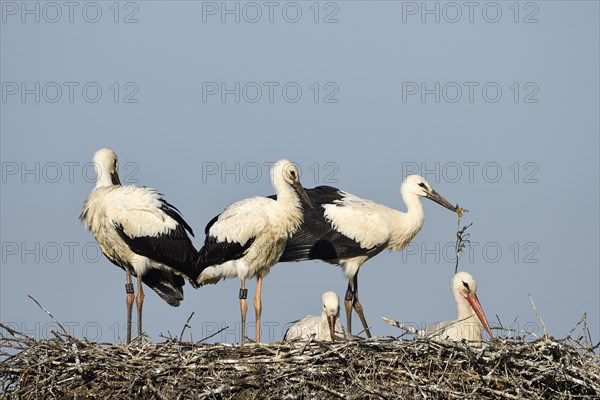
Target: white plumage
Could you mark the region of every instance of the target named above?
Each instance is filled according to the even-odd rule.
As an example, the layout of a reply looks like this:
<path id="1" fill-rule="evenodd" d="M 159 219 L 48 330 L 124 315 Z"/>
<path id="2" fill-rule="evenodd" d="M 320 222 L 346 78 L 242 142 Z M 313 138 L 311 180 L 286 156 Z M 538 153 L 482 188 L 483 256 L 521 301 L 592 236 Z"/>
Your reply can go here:
<path id="1" fill-rule="evenodd" d="M 457 320 L 438 322 L 430 325 L 418 333 L 421 336 L 432 337 L 438 339 L 446 339 L 454 341 L 458 341 L 465 340 L 473 342 L 480 342 L 483 340 L 482 329 L 482 325 L 491 337 L 493 337 L 489 324 L 477 297 L 476 293 L 477 289 L 477 284 L 473 277 L 467 272 L 459 272 L 453 276 L 451 283 L 451 290 L 457 305 L 458 315 Z"/>
<path id="2" fill-rule="evenodd" d="M 149 268 L 163 268 L 163 265 L 145 257 L 138 257 L 124 241 L 116 228 L 121 227 L 124 234 L 131 238 L 166 234 L 177 227 L 177 221 L 167 215 L 160 209 L 162 205 L 160 196 L 155 190 L 133 186 L 101 186 L 94 189 L 85 202 L 82 215 L 85 227 L 96 237 L 103 252 L 110 260 L 118 261 L 120 265 L 130 264 L 137 275 L 142 275 Z"/>
<path id="3" fill-rule="evenodd" d="M 200 250 L 199 267 L 201 272 L 198 279 L 199 284 L 213 284 L 224 278 L 238 277 L 241 281 L 240 298 L 240 305 L 242 317 L 242 332 L 241 343 L 245 341 L 245 316 L 247 311 L 245 282 L 247 278 L 257 277 L 257 288 L 254 300 L 256 316 L 256 341 L 260 342 L 260 319 L 262 308 L 260 293 L 263 279 L 273 265 L 277 263 L 288 239 L 299 227 L 303 219 L 303 210 L 299 196 L 303 197 L 306 204 L 311 205 L 300 183 L 298 169 L 294 164 L 287 160 L 280 160 L 271 167 L 271 179 L 278 197 L 254 197 L 239 201 L 228 206 L 221 214 L 211 220 L 205 229 L 206 237 L 204 247 Z"/>
<path id="4" fill-rule="evenodd" d="M 388 243 L 392 235 L 396 230 L 392 223 L 395 221 L 395 217 L 404 218 L 400 212 L 370 200 L 360 198 L 354 195 L 344 191 L 340 191 L 341 199 L 333 201 L 332 203 L 323 205 L 325 217 L 334 229 L 349 238 L 355 241 L 364 249 L 370 249 Z"/>
<path id="5" fill-rule="evenodd" d="M 339 320 L 339 299 L 337 294 L 331 290 L 322 294 L 322 314 L 319 316 L 307 316 L 300 320 L 295 322 L 285 333 L 284 340 L 291 340 L 298 339 L 307 340 L 313 338 L 319 341 L 332 341 L 346 338 L 347 334 Z"/>
<path id="6" fill-rule="evenodd" d="M 358 314 L 367 336 L 371 337 L 358 296 L 358 272 L 363 263 L 387 248 L 392 251 L 400 251 L 411 241 L 420 230 L 424 222 L 424 213 L 420 198 L 426 197 L 453 211 L 458 210 L 431 188 L 428 182 L 420 176 L 412 175 L 405 178 L 401 187 L 402 197 L 407 207 L 407 212 L 401 212 L 373 201 L 364 199 L 333 187 L 323 186 L 305 190 L 315 208 L 305 211 L 305 221 L 288 242 L 280 261 L 297 261 L 315 259 L 320 259 L 333 264 L 341 265 L 348 280 L 348 287 L 345 298 L 348 333 L 351 333 L 351 313 L 353 307 Z"/>
<path id="7" fill-rule="evenodd" d="M 96 185 L 85 201 L 80 218 L 96 239 L 104 255 L 112 262 L 126 271 L 126 282 L 128 322 L 127 341 L 131 340 L 131 309 L 134 297 L 133 293 L 132 274 L 138 277 L 138 333 L 142 332 L 141 319 L 143 297 L 142 280 L 170 305 L 178 306 L 183 298 L 184 276 L 194 285 L 198 274 L 195 263 L 197 253 L 187 233 L 193 234 L 192 229 L 183 219 L 178 210 L 163 199 L 155 190 L 136 186 L 121 186 L 118 176 L 118 163 L 116 154 L 109 148 L 101 148 L 94 155 L 93 161 L 96 169 L 97 179 Z"/>
<path id="8" fill-rule="evenodd" d="M 201 250 L 201 257 L 209 257 L 214 256 L 215 252 L 222 251 L 224 257 L 240 255 L 236 252 L 229 251 L 231 247 L 244 249 L 243 257 L 236 259 L 229 260 L 225 263 L 207 266 L 202 272 L 198 280 L 199 284 L 216 283 L 221 279 L 236 277 L 243 279 L 267 274 L 269 270 L 277 261 L 290 234 L 297 229 L 302 220 L 302 210 L 299 200 L 291 198 L 287 200 L 276 201 L 266 197 L 254 197 L 234 203 L 227 208 L 209 228 L 207 234 L 208 245 Z"/>

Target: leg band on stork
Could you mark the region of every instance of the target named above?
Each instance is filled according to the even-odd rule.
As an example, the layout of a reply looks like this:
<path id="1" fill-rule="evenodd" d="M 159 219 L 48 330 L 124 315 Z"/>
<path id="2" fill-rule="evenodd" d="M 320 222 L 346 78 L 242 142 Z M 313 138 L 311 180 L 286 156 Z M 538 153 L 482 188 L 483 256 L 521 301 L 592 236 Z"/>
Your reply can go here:
<path id="1" fill-rule="evenodd" d="M 125 284 L 126 294 L 133 294 L 134 292 L 134 287 L 133 283 L 127 283 Z"/>
<path id="2" fill-rule="evenodd" d="M 347 290 L 345 294 L 345 300 L 348 301 L 352 301 L 354 296 L 354 292 L 352 290 L 348 289 Z"/>

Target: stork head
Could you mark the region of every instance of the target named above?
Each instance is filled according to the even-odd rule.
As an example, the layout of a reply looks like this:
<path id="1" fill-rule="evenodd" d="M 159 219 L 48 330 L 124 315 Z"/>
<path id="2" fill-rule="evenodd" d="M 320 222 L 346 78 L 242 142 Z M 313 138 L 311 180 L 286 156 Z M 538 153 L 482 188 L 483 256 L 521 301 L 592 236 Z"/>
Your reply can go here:
<path id="1" fill-rule="evenodd" d="M 493 337 L 493 336 L 486 317 L 476 294 L 477 284 L 473 277 L 469 273 L 461 271 L 455 274 L 451 282 L 451 289 L 454 296 L 458 301 L 462 298 L 466 299 L 469 304 L 479 319 L 481 323 L 490 336 Z"/>
<path id="2" fill-rule="evenodd" d="M 335 341 L 335 322 L 338 317 L 339 313 L 339 300 L 338 296 L 335 292 L 331 291 L 323 292 L 322 299 L 322 311 L 323 315 L 327 318 L 328 323 L 331 337 L 332 341 Z"/>
<path id="3" fill-rule="evenodd" d="M 438 194 L 424 178 L 418 175 L 410 175 L 405 178 L 401 187 L 401 191 L 405 199 L 411 196 L 415 196 L 419 198 L 424 197 L 434 201 L 439 204 L 452 211 L 457 211 L 457 208 L 448 202 L 445 198 Z"/>
<path id="4" fill-rule="evenodd" d="M 101 148 L 96 151 L 93 157 L 93 161 L 97 177 L 96 187 L 119 185 L 121 184 L 118 174 L 118 161 L 117 156 L 113 150 L 109 148 Z"/>
<path id="5" fill-rule="evenodd" d="M 312 204 L 308 196 L 300 182 L 300 178 L 298 169 L 296 165 L 290 161 L 285 159 L 281 159 L 272 165 L 270 172 L 271 174 L 271 180 L 279 196 L 284 186 L 291 186 L 301 199 L 312 208 Z"/>

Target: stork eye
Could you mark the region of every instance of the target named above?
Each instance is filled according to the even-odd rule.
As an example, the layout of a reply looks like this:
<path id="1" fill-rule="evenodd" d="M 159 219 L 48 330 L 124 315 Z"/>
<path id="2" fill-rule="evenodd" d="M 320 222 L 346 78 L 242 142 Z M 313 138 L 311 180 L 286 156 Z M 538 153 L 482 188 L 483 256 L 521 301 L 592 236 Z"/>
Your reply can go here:
<path id="1" fill-rule="evenodd" d="M 467 293 L 471 293 L 471 289 L 469 288 L 469 284 L 467 282 L 463 281 L 463 286 L 467 289 Z"/>
<path id="2" fill-rule="evenodd" d="M 422 182 L 417 185 L 423 188 L 426 188 L 425 184 Z"/>
<path id="3" fill-rule="evenodd" d="M 291 177 L 295 178 L 296 176 L 296 172 L 292 170 L 290 172 Z"/>

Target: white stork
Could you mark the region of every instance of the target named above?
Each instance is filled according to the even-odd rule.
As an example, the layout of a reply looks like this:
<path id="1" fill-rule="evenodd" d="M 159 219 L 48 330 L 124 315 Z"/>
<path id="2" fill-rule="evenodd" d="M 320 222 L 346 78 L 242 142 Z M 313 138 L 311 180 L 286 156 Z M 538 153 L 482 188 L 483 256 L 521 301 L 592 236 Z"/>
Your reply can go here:
<path id="1" fill-rule="evenodd" d="M 282 262 L 320 259 L 332 264 L 341 265 L 348 280 L 348 285 L 344 301 L 347 319 L 347 331 L 351 334 L 351 319 L 352 307 L 357 312 L 367 336 L 371 336 L 358 296 L 358 272 L 363 263 L 387 248 L 391 251 L 400 251 L 409 244 L 424 224 L 424 213 L 420 199 L 424 196 L 453 211 L 458 211 L 458 206 L 454 207 L 433 189 L 425 179 L 415 174 L 405 178 L 401 187 L 402 197 L 407 207 L 407 212 L 402 212 L 370 200 L 364 199 L 333 187 L 322 186 L 305 190 L 315 208 L 306 208 L 304 223 L 289 240 L 280 260 Z"/>
<path id="2" fill-rule="evenodd" d="M 196 264 L 197 253 L 189 237 L 187 232 L 193 236 L 192 228 L 187 224 L 177 209 L 166 201 L 153 189 L 133 185 L 121 186 L 118 174 L 118 163 L 116 154 L 110 148 L 100 148 L 93 156 L 97 177 L 96 185 L 85 201 L 80 217 L 86 228 L 90 230 L 97 241 L 103 253 L 111 262 L 125 270 L 126 274 L 127 336 L 127 342 L 131 342 L 131 315 L 134 298 L 132 274 L 137 277 L 138 291 L 136 300 L 138 316 L 138 334 L 142 333 L 142 308 L 144 297 L 142 282 L 150 287 L 171 306 L 178 306 L 183 299 L 184 276 L 194 287 L 198 275 Z"/>
<path id="3" fill-rule="evenodd" d="M 270 172 L 271 180 L 277 194 L 277 200 L 267 197 L 253 197 L 236 202 L 228 206 L 222 213 L 211 220 L 205 228 L 206 237 L 204 246 L 199 253 L 198 265 L 201 272 L 197 281 L 200 285 L 217 283 L 220 279 L 238 277 L 241 281 L 241 288 L 239 293 L 241 316 L 241 344 L 245 342 L 245 323 L 247 310 L 245 280 L 257 276 L 257 283 L 254 304 L 256 319 L 256 343 L 260 342 L 260 322 L 262 309 L 261 296 L 262 281 L 273 265 L 277 263 L 288 239 L 298 228 L 303 220 L 302 203 L 299 196 L 303 198 L 305 204 L 310 205 L 310 201 L 300 183 L 298 169 L 294 164 L 287 160 L 280 160 L 272 165 Z"/>
<path id="4" fill-rule="evenodd" d="M 339 320 L 339 298 L 337 294 L 331 290 L 322 294 L 322 312 L 321 316 L 307 316 L 302 319 L 295 322 L 286 332 L 283 340 L 305 339 L 305 340 L 313 338 L 319 341 L 333 341 L 346 338 L 347 335 Z"/>
<path id="5" fill-rule="evenodd" d="M 423 330 L 418 332 L 419 336 L 456 341 L 466 340 L 473 342 L 482 342 L 482 325 L 490 336 L 493 337 L 489 324 L 476 294 L 477 286 L 476 282 L 472 276 L 466 272 L 459 272 L 451 279 L 451 290 L 457 305 L 458 313 L 457 320 L 440 322 L 428 326 Z"/>

